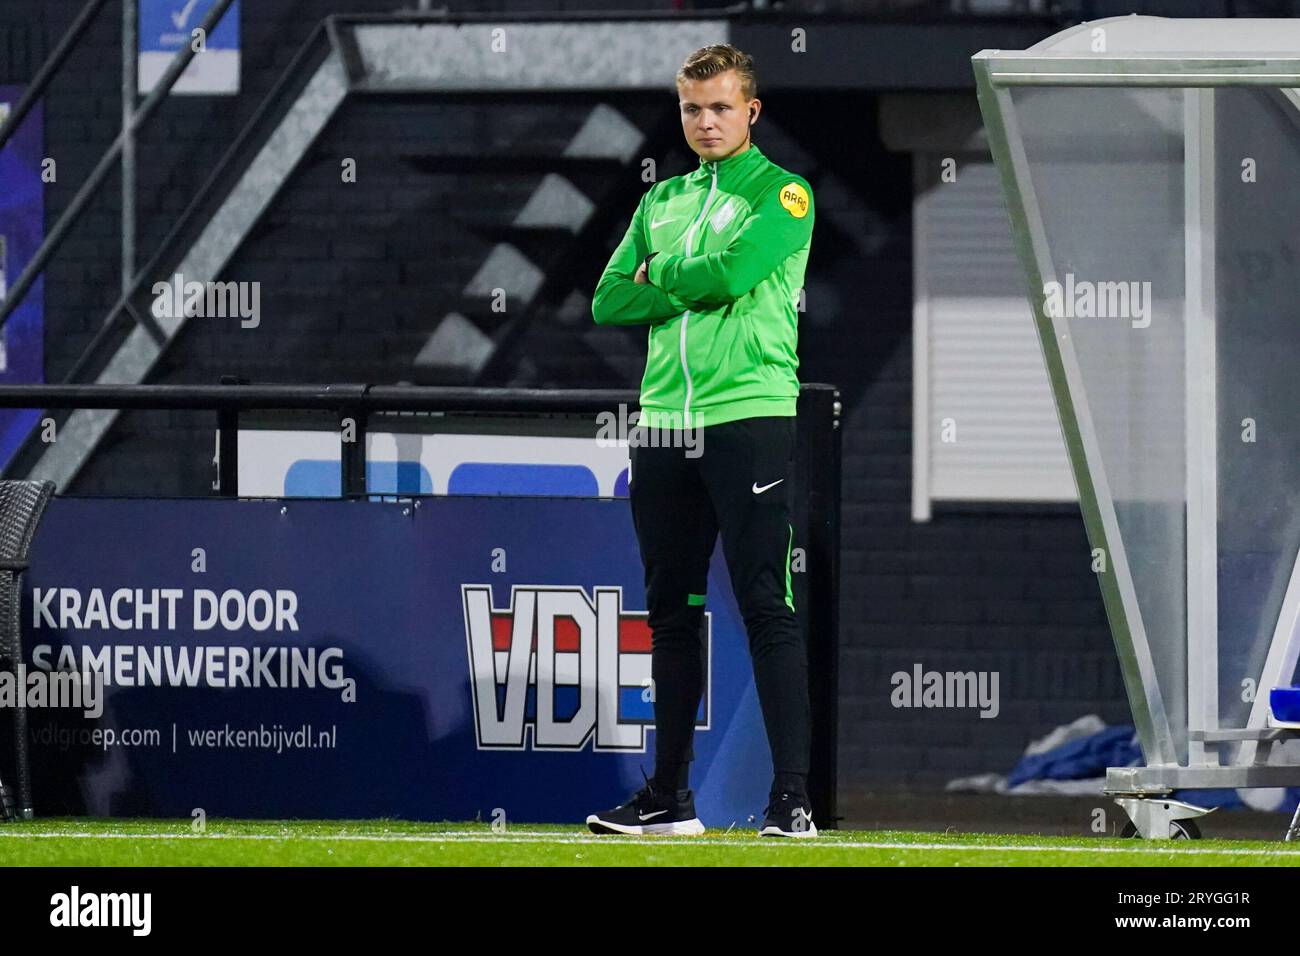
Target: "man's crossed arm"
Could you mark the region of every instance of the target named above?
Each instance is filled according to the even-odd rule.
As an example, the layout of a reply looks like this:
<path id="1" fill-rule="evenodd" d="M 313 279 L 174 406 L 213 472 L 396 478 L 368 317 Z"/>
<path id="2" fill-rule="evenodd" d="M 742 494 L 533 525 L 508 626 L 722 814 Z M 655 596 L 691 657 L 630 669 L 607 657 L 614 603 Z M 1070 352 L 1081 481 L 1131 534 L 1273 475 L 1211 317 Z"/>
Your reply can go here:
<path id="1" fill-rule="evenodd" d="M 650 251 L 646 243 L 643 217 L 646 198 L 651 194 L 647 190 L 639 203 L 626 233 L 609 260 L 593 294 L 592 311 L 595 322 L 602 325 L 633 325 L 662 322 L 694 309 L 704 303 L 687 300 L 635 279 L 643 259 Z"/>
<path id="2" fill-rule="evenodd" d="M 648 264 L 647 277 L 651 285 L 678 297 L 709 302 L 733 302 L 750 292 L 810 240 L 814 219 L 810 189 L 793 180 L 779 187 L 769 187 L 736 234 L 723 250 L 690 257 L 671 254 L 656 255 Z"/>
<path id="3" fill-rule="evenodd" d="M 625 325 L 652 323 L 674 318 L 687 310 L 715 308 L 743 297 L 809 241 L 814 221 L 810 191 L 794 182 L 782 187 L 771 187 L 724 250 L 693 256 L 658 253 L 649 261 L 644 283 L 635 281 L 643 260 L 651 251 L 644 240 L 643 211 L 649 191 L 641 198 L 628 230 L 605 269 L 593 297 L 593 317 L 598 324 Z"/>

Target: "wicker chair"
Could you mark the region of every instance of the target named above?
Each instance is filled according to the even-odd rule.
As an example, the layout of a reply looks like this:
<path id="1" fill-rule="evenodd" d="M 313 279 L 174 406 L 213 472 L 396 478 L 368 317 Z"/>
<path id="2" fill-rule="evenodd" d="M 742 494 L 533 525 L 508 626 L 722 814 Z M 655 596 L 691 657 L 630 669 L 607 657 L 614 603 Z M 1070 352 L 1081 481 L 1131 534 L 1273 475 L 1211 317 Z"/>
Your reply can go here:
<path id="1" fill-rule="evenodd" d="M 0 667 L 17 674 L 18 665 L 22 662 L 21 607 L 22 601 L 21 576 L 28 566 L 28 551 L 40 519 L 55 489 L 54 483 L 49 481 L 0 480 Z M 17 782 L 17 814 L 25 820 L 34 816 L 32 796 L 26 708 L 14 707 L 15 767 Z M 6 819 L 13 816 L 12 795 L 0 781 L 0 799 Z"/>

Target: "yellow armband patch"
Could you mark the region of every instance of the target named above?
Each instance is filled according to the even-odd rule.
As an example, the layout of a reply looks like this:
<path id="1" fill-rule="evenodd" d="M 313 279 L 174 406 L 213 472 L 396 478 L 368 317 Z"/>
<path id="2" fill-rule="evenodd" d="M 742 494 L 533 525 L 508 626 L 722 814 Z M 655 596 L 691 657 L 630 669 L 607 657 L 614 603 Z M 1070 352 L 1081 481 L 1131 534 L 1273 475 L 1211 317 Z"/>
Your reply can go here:
<path id="1" fill-rule="evenodd" d="M 792 182 L 780 188 L 779 196 L 781 205 L 795 218 L 802 219 L 807 215 L 809 208 L 809 196 L 803 186 L 796 182 Z"/>

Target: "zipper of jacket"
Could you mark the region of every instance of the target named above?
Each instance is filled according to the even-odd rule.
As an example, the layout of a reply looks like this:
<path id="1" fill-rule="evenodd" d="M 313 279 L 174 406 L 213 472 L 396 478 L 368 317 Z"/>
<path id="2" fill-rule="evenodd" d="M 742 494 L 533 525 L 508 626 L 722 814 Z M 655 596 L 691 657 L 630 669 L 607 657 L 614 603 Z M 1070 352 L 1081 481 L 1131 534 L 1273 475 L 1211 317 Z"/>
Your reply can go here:
<path id="1" fill-rule="evenodd" d="M 683 421 L 683 428 L 689 428 L 690 403 L 693 390 L 693 385 L 687 360 L 687 329 L 690 311 L 683 312 L 681 325 L 679 346 L 681 363 L 686 385 Z M 716 161 L 711 164 L 712 179 L 710 189 L 699 217 L 688 231 L 685 241 L 685 253 L 688 258 L 692 253 L 694 236 L 697 229 L 703 221 L 716 192 L 718 165 Z"/>

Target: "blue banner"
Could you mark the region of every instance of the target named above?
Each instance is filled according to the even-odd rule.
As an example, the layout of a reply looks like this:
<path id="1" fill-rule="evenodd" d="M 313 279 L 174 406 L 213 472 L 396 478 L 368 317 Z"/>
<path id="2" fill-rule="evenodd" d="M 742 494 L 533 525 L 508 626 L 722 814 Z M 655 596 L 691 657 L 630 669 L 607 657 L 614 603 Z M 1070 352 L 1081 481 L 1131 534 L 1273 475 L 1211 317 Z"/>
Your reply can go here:
<path id="1" fill-rule="evenodd" d="M 30 667 L 104 676 L 104 708 L 97 718 L 69 708 L 30 710 L 37 812 L 186 817 L 199 808 L 211 817 L 397 818 L 581 823 L 587 813 L 618 804 L 653 771 L 654 739 L 643 575 L 626 500 L 446 497 L 411 502 L 55 499 L 39 531 L 24 586 L 24 649 Z M 709 583 L 706 689 L 697 718 L 692 784 L 705 826 L 748 826 L 765 804 L 771 766 L 745 635 L 718 549 Z"/>
<path id="2" fill-rule="evenodd" d="M 37 103 L 0 154 L 0 242 L 0 300 L 4 299 L 14 282 L 31 261 L 44 239 L 44 186 L 42 182 L 42 165 L 44 156 L 42 107 Z M 31 384 L 43 382 L 43 319 L 44 279 L 40 276 L 0 331 L 0 382 L 7 384 Z M 7 464 L 41 415 L 39 410 L 0 409 L 0 468 Z M 0 121 L 23 94 L 23 87 L 0 86 Z"/>

